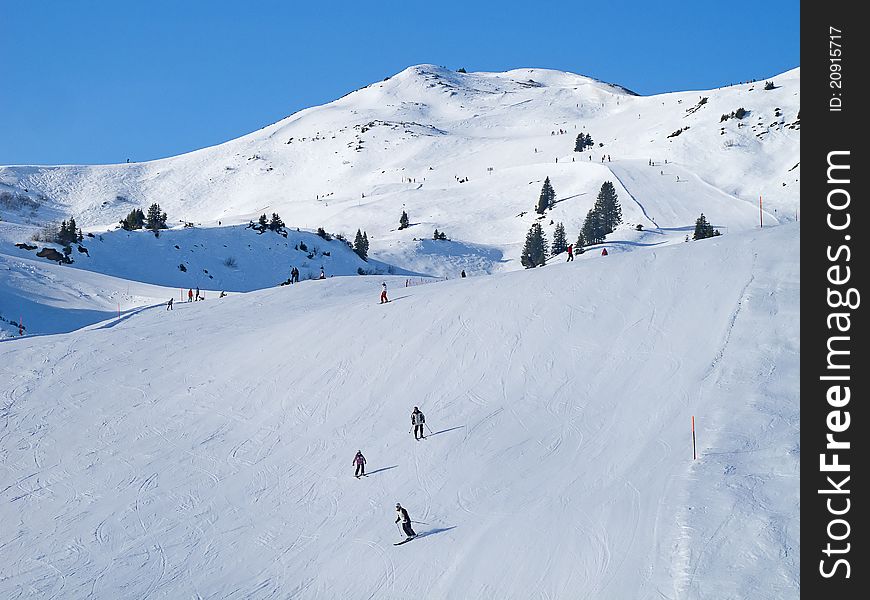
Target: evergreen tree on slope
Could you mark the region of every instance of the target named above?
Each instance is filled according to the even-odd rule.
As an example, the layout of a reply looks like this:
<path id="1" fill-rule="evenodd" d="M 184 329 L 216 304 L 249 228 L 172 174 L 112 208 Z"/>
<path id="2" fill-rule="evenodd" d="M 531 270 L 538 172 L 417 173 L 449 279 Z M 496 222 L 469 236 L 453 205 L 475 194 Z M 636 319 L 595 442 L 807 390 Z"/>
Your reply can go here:
<path id="1" fill-rule="evenodd" d="M 532 268 L 544 264 L 546 260 L 547 254 L 546 250 L 547 242 L 539 223 L 534 223 L 527 234 L 525 243 L 521 257 L 521 264 L 527 268 Z"/>

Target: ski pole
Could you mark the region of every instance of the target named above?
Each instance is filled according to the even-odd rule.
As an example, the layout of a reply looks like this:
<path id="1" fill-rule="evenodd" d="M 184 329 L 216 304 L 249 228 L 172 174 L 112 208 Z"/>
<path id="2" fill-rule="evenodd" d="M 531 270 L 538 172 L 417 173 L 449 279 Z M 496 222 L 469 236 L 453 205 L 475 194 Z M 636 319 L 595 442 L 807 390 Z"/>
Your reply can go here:
<path id="1" fill-rule="evenodd" d="M 434 434 L 433 433 L 431 429 L 432 428 L 429 428 L 428 424 L 425 424 L 424 422 L 424 424 L 429 431 L 430 431 L 430 435 Z"/>
<path id="2" fill-rule="evenodd" d="M 400 534 L 404 536 L 404 534 L 398 522 L 395 522 L 396 525 L 398 530 L 399 530 Z"/>
<path id="3" fill-rule="evenodd" d="M 429 524 L 426 522 L 421 522 L 412 520 L 411 522 L 417 524 Z"/>

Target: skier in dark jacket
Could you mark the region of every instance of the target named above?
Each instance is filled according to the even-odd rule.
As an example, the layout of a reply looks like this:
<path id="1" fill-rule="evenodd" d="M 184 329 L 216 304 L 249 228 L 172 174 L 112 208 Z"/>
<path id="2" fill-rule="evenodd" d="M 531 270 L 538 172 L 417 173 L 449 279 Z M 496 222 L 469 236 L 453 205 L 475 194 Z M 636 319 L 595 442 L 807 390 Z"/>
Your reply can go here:
<path id="1" fill-rule="evenodd" d="M 294 283 L 298 283 L 299 281 L 299 272 L 297 268 L 293 267 L 291 271 L 291 284 Z"/>
<path id="2" fill-rule="evenodd" d="M 356 467 L 355 473 L 355 477 L 359 478 L 361 476 L 365 475 L 365 466 L 366 460 L 361 451 L 362 450 L 358 450 L 353 460 L 353 463 Z"/>
<path id="3" fill-rule="evenodd" d="M 170 298 L 168 301 L 166 310 L 173 310 L 173 298 Z"/>
<path id="4" fill-rule="evenodd" d="M 395 522 L 398 523 L 401 521 L 403 531 L 406 535 L 408 540 L 412 539 L 417 535 L 414 531 L 411 525 L 411 520 L 406 509 L 402 507 L 397 501 L 396 506 L 397 517 Z"/>
<path id="5" fill-rule="evenodd" d="M 424 439 L 424 429 L 425 417 L 423 413 L 415 406 L 411 415 L 411 421 L 414 431 L 415 439 Z M 417 436 L 419 431 L 419 437 Z"/>

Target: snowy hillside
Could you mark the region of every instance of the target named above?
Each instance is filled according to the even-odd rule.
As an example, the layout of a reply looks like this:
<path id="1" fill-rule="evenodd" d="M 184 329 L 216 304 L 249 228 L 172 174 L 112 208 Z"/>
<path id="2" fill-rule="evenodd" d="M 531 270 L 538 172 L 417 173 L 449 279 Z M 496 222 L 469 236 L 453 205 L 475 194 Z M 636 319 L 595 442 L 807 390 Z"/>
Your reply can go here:
<path id="1" fill-rule="evenodd" d="M 379 277 L 338 277 L 179 306 L 174 311 L 148 310 L 71 334 L 0 341 L 0 598 L 398 598 L 776 599 L 796 597 L 799 591 L 799 386 L 799 225 L 792 224 L 698 241 L 549 265 L 545 268 L 404 288 L 400 278 L 388 278 L 392 303 L 378 306 Z M 475 93 L 438 84 L 428 92 L 502 102 L 485 84 L 502 76 L 475 75 Z M 419 537 L 399 548 L 393 507 L 398 500 L 409 510 Z M 422 408 L 432 433 L 417 443 L 408 432 L 412 406 Z M 612 167 L 626 185 L 645 187 L 641 167 Z M 360 448 L 368 460 L 369 477 L 354 480 L 350 461 Z M 637 103 L 644 100 L 589 81 L 593 93 Z M 666 228 L 681 208 L 660 203 L 652 217 Z M 718 190 L 704 201 L 723 203 L 722 219 L 743 218 Z M 694 191 L 711 183 L 681 164 Z M 404 73 L 383 90 L 427 81 Z M 691 417 L 696 417 L 699 458 L 692 461 Z M 67 277 L 96 276 L 66 267 Z M 52 169 L 32 169 L 33 178 L 47 177 Z M 290 122 L 256 135 L 275 135 Z M 638 207 L 654 201 L 637 193 Z"/>
<path id="2" fill-rule="evenodd" d="M 99 166 L 0 166 L 0 218 L 21 228 L 74 215 L 79 223 L 97 228 L 114 225 L 133 208 L 159 203 L 175 223 L 184 220 L 210 225 L 246 223 L 264 213 L 278 212 L 288 225 L 313 231 L 318 227 L 352 237 L 358 228 L 368 232 L 373 257 L 413 271 L 454 278 L 462 268 L 474 275 L 518 268 L 522 239 L 536 218 L 533 208 L 545 177 L 550 177 L 557 194 L 557 203 L 541 222 L 551 239 L 554 223 L 563 220 L 573 241 L 604 180 L 615 181 L 624 213 L 625 228 L 613 237 L 628 243 L 646 243 L 633 227 L 658 228 L 657 242 L 679 242 L 701 212 L 713 217 L 713 225 L 733 233 L 759 224 L 758 196 L 764 196 L 765 224 L 795 220 L 799 203 L 799 68 L 770 78 L 772 90 L 761 81 L 702 91 L 688 91 L 641 97 L 620 87 L 570 73 L 537 69 L 520 69 L 503 73 L 460 73 L 431 65 L 419 65 L 322 106 L 307 109 L 237 140 L 175 157 L 150 162 Z M 453 244 L 434 247 L 419 240 L 430 240 L 435 229 L 446 232 Z M 584 152 L 573 152 L 577 134 L 591 134 L 595 145 Z M 0 222 L 0 239 L 23 241 L 20 228 L 14 235 Z M 398 219 L 403 209 L 409 213 L 411 227 L 398 231 Z"/>

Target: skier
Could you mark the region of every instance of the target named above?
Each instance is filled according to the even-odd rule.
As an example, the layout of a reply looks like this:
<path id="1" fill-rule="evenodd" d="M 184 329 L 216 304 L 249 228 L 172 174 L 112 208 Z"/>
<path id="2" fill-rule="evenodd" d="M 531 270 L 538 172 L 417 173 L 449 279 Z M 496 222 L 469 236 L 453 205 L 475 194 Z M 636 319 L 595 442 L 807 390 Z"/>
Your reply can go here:
<path id="1" fill-rule="evenodd" d="M 228 295 L 223 291 L 222 290 L 218 298 L 222 298 L 226 296 Z"/>
<path id="2" fill-rule="evenodd" d="M 395 521 L 397 523 L 401 522 L 403 530 L 407 537 L 405 541 L 409 541 L 418 535 L 414 531 L 411 525 L 411 520 L 406 509 L 402 507 L 397 501 L 396 506 L 397 517 Z"/>
<path id="3" fill-rule="evenodd" d="M 603 247 L 601 255 L 603 256 L 607 256 L 608 254 L 608 253 L 605 247 L 604 249 Z"/>
<path id="4" fill-rule="evenodd" d="M 387 297 L 387 287 L 385 282 L 383 282 L 382 285 L 382 291 L 380 297 L 380 303 L 390 302 L 389 301 Z"/>
<path id="5" fill-rule="evenodd" d="M 193 300 L 193 293 L 192 289 L 189 289 L 188 294 L 188 302 L 192 302 Z"/>
<path id="6" fill-rule="evenodd" d="M 461 278 L 466 278 L 466 273 L 463 268 L 463 270 L 461 272 Z"/>
<path id="7" fill-rule="evenodd" d="M 200 291 L 199 287 L 196 288 L 195 301 L 199 301 L 200 299 Z"/>
<path id="8" fill-rule="evenodd" d="M 366 460 L 362 453 L 359 449 L 352 462 L 356 467 L 355 473 L 355 477 L 358 478 L 361 476 L 365 476 L 365 466 Z"/>
<path id="9" fill-rule="evenodd" d="M 415 439 L 425 439 L 424 432 L 425 415 L 415 406 L 411 415 L 411 421 L 413 428 Z M 419 438 L 418 435 L 418 430 L 419 432 Z"/>
<path id="10" fill-rule="evenodd" d="M 166 310 L 173 310 L 173 298 L 170 298 L 168 301 Z"/>
<path id="11" fill-rule="evenodd" d="M 321 269 L 319 279 L 325 279 L 325 273 L 323 267 L 321 267 Z"/>
<path id="12" fill-rule="evenodd" d="M 573 261 L 574 257 L 573 250 L 573 244 L 569 244 L 567 248 L 567 258 L 566 262 L 568 262 Z"/>
<path id="13" fill-rule="evenodd" d="M 293 267 L 291 271 L 291 284 L 294 283 L 298 283 L 299 281 L 299 272 L 297 268 Z"/>

